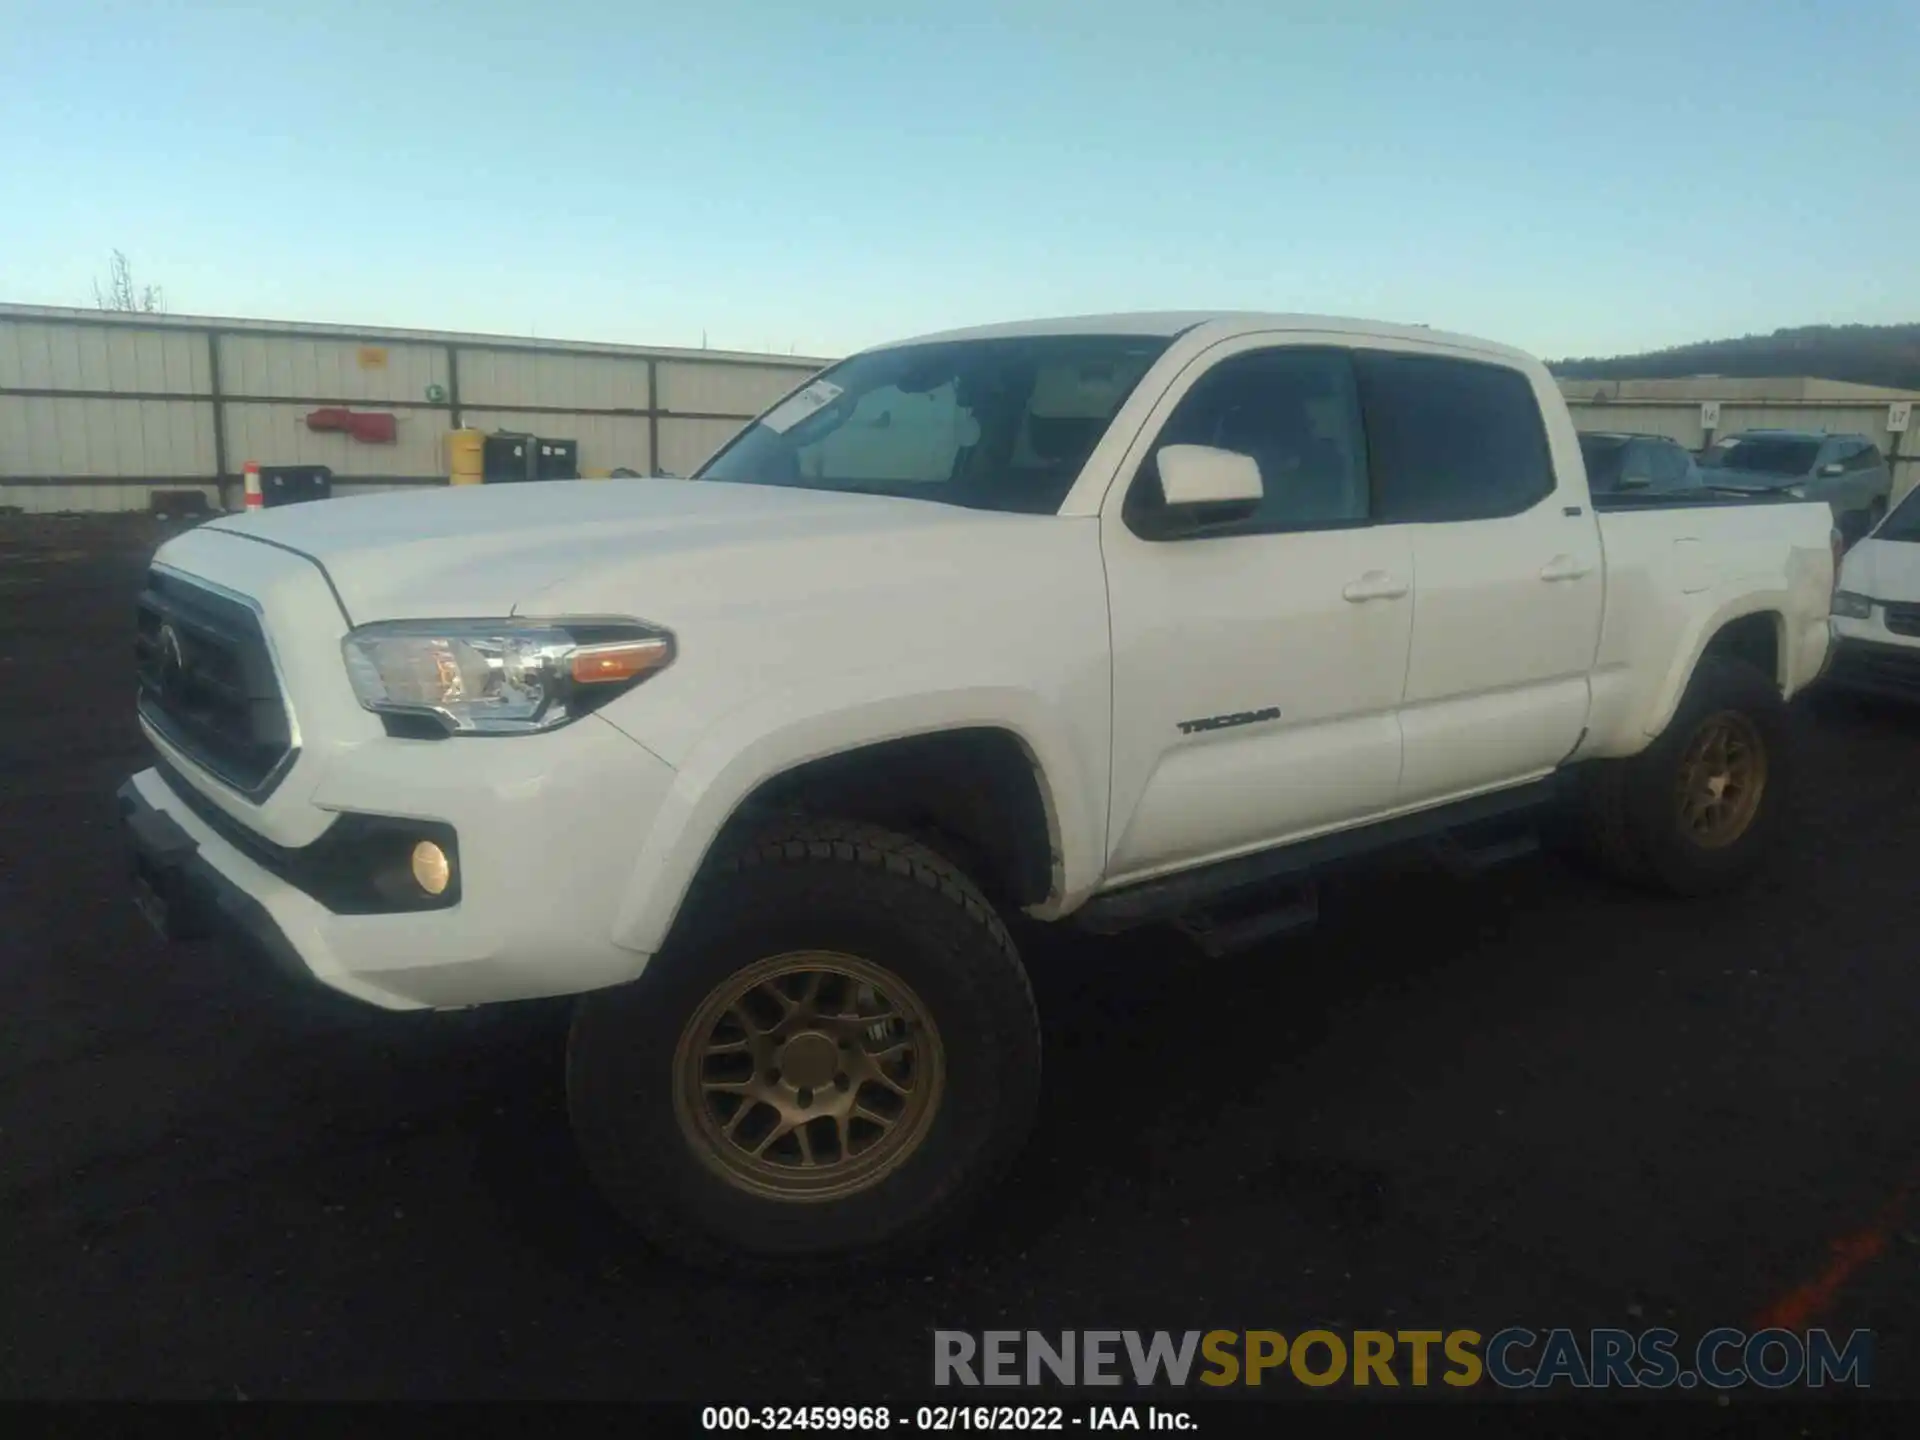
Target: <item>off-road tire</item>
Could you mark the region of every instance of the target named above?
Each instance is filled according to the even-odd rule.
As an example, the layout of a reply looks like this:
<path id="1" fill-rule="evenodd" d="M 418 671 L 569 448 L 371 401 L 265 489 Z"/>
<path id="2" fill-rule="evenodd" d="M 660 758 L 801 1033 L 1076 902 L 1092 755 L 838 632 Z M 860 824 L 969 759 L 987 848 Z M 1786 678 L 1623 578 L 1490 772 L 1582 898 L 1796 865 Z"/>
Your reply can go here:
<path id="1" fill-rule="evenodd" d="M 1645 887 L 1651 880 L 1649 869 L 1627 824 L 1626 794 L 1630 776 L 1629 761 L 1603 760 L 1586 765 L 1580 778 L 1578 823 L 1575 836 L 1580 853 L 1600 870 L 1628 884 Z"/>
<path id="2" fill-rule="evenodd" d="M 1792 756 L 1786 707 L 1775 683 L 1749 663 L 1710 653 L 1702 658 L 1674 716 L 1662 734 L 1640 755 L 1618 762 L 1603 762 L 1587 780 L 1585 815 L 1588 848 L 1612 873 L 1631 883 L 1677 895 L 1694 896 L 1731 889 L 1747 881 L 1762 862 L 1785 818 Z M 1737 839 L 1716 849 L 1696 843 L 1679 819 L 1676 798 L 1683 757 L 1703 723 L 1722 712 L 1733 712 L 1750 726 L 1764 750 L 1766 777 L 1756 810 Z"/>
<path id="3" fill-rule="evenodd" d="M 567 1044 L 567 1096 L 576 1140 L 595 1182 L 614 1207 L 662 1248 L 703 1267 L 765 1276 L 894 1263 L 951 1234 L 1008 1166 L 1030 1128 L 1040 1087 L 1040 1039 L 1032 991 L 1007 929 L 971 879 L 926 845 L 874 825 L 803 819 L 772 830 L 707 869 L 690 894 L 668 943 L 635 983 L 580 997 Z M 767 958 L 806 950 L 865 957 L 903 980 L 922 1001 L 940 1037 L 945 1084 L 916 1149 L 869 1188 L 839 1198 L 801 1201 L 749 1193 L 720 1175 L 689 1138 L 674 1098 L 675 1047 L 704 1000 L 732 974 Z"/>

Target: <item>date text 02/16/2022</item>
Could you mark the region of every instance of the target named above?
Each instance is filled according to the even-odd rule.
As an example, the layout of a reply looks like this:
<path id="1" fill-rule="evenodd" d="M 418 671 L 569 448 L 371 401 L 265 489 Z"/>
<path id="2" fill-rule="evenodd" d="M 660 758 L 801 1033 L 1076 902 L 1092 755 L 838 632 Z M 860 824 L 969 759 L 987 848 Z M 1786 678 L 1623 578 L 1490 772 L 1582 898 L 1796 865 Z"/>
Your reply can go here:
<path id="1" fill-rule="evenodd" d="M 1154 1406 L 1125 1404 L 1072 1407 L 1053 1405 L 934 1405 L 896 1412 L 886 1406 L 709 1406 L 701 1411 L 701 1430 L 712 1433 L 867 1432 L 903 1431 L 925 1433 L 972 1432 L 1064 1432 L 1069 1430 L 1186 1432 L 1198 1428 L 1190 1411 Z"/>

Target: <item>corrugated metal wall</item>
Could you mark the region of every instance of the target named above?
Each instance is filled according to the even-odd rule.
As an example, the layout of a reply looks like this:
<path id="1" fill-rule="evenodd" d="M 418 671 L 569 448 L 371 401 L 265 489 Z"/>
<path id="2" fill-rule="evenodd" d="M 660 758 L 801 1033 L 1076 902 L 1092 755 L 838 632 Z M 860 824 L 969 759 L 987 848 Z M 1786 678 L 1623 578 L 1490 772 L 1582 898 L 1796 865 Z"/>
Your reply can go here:
<path id="1" fill-rule="evenodd" d="M 0 305 L 0 504 L 43 511 L 145 508 L 154 489 L 198 489 L 213 505 L 238 504 L 241 464 L 329 466 L 337 495 L 445 481 L 445 435 L 454 425 L 575 440 L 583 473 L 616 469 L 687 473 L 756 414 L 827 362 L 820 359 L 533 341 L 458 334 L 110 314 Z M 371 444 L 307 427 L 307 415 L 324 407 L 394 415 L 396 443 Z"/>
<path id="2" fill-rule="evenodd" d="M 0 305 L 0 504 L 41 511 L 145 508 L 154 489 L 198 489 L 214 505 L 237 504 L 242 463 L 327 465 L 341 494 L 445 481 L 445 434 L 454 425 L 577 440 L 582 473 L 619 468 L 687 474 L 743 424 L 826 362 L 818 359 L 534 341 L 459 334 L 130 315 Z M 1897 437 L 1887 431 L 1887 393 L 1825 382 L 1566 382 L 1576 426 L 1667 434 L 1696 451 L 1703 446 L 1702 387 L 1723 386 L 1718 435 L 1767 426 L 1863 432 L 1894 458 L 1897 494 L 1920 479 L 1920 425 Z M 394 415 L 396 443 L 369 444 L 307 427 L 306 416 L 328 406 Z"/>

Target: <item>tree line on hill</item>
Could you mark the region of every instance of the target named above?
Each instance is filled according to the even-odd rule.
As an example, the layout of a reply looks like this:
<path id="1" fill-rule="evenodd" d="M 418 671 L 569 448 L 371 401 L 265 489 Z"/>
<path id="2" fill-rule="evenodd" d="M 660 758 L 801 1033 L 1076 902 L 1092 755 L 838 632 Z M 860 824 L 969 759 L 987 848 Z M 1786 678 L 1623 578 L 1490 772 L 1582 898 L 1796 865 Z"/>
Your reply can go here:
<path id="1" fill-rule="evenodd" d="M 1810 377 L 1900 389 L 1920 389 L 1920 323 L 1884 325 L 1817 325 L 1778 329 L 1771 334 L 1693 343 L 1635 355 L 1573 358 L 1548 362 L 1556 377 L 1599 379 L 1654 379 L 1711 376 L 1734 378 Z"/>

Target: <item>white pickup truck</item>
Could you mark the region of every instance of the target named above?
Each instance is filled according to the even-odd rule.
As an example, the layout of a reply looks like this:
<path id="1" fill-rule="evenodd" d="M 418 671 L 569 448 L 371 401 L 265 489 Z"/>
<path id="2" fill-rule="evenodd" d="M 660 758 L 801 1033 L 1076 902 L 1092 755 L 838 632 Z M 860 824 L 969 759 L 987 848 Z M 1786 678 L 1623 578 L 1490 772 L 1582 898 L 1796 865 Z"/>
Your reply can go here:
<path id="1" fill-rule="evenodd" d="M 1622 875 L 1684 893 L 1733 883 L 1751 870 L 1783 818 L 1784 701 L 1819 675 L 1827 652 L 1836 542 L 1827 505 L 1682 494 L 1590 498 L 1576 433 L 1548 372 L 1516 350 L 1424 329 L 1296 316 L 1149 314 L 1009 325 L 884 346 L 831 366 L 747 427 L 691 479 L 529 484 L 358 498 L 220 519 L 165 544 L 138 604 L 139 714 L 156 759 L 122 788 L 141 906 L 175 938 L 232 926 L 288 972 L 377 1006 L 446 1008 L 578 994 L 567 1064 L 571 1117 L 588 1166 L 614 1202 L 660 1243 L 696 1258 L 773 1271 L 896 1254 L 947 1229 L 1003 1170 L 1031 1119 L 1041 1069 L 1033 1001 L 1005 916 L 1116 929 L 1170 921 L 1218 953 L 1310 920 L 1316 875 L 1359 854 L 1413 842 L 1468 867 L 1524 849 L 1544 815 L 1574 815 L 1595 854 Z"/>

